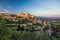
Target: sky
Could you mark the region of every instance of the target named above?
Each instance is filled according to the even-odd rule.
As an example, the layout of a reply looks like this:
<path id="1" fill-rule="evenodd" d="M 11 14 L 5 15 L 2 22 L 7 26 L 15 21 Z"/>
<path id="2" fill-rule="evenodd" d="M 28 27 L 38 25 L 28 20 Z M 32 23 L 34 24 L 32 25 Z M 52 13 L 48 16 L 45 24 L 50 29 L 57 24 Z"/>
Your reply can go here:
<path id="1" fill-rule="evenodd" d="M 13 13 L 26 12 L 28 12 L 33 15 L 38 16 L 42 16 L 51 17 L 49 16 L 53 17 L 51 16 L 56 17 L 60 17 L 60 0 L 0 0 L 0 12 Z"/>

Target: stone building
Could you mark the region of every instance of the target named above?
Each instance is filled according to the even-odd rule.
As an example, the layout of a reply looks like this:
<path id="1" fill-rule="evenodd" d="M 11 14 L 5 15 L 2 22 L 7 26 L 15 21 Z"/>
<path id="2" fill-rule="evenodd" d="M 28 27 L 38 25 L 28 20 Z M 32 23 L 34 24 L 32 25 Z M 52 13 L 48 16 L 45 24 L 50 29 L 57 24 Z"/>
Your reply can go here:
<path id="1" fill-rule="evenodd" d="M 16 14 L 17 16 L 25 18 L 35 18 L 35 16 L 31 15 L 27 12 L 28 13 L 21 13 L 23 12 Z"/>

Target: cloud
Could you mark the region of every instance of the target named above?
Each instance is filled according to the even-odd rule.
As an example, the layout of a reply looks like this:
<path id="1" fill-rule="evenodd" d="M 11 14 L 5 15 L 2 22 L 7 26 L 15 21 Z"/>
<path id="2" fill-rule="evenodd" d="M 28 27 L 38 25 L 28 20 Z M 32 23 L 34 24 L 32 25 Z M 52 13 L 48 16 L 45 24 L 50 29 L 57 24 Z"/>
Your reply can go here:
<path id="1" fill-rule="evenodd" d="M 6 9 L 2 7 L 0 7 L 0 13 L 9 13 L 8 9 Z"/>
<path id="2" fill-rule="evenodd" d="M 6 9 L 2 9 L 4 10 L 4 12 L 8 13 L 10 12 Z"/>
<path id="3" fill-rule="evenodd" d="M 0 9 L 0 13 L 8 13 L 10 12 L 6 9 Z"/>

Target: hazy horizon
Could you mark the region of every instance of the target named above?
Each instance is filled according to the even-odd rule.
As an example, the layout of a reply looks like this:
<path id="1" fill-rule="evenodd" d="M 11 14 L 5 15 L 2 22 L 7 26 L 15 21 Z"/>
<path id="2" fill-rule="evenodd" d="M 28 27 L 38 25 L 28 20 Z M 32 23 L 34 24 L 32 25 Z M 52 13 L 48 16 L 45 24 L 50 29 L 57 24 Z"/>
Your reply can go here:
<path id="1" fill-rule="evenodd" d="M 24 12 L 28 12 L 33 15 L 38 16 L 53 17 L 60 17 L 60 0 L 0 0 L 0 12 L 15 13 Z"/>

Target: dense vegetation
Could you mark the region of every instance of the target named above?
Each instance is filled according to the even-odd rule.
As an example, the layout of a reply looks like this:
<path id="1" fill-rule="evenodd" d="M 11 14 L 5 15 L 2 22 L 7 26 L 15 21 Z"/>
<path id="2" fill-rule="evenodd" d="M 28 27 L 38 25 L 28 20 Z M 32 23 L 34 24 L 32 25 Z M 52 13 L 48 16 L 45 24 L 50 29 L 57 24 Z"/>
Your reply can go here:
<path id="1" fill-rule="evenodd" d="M 28 30 L 24 31 L 23 27 L 18 26 L 23 23 L 25 23 L 30 20 L 24 19 L 19 20 L 19 22 L 15 22 L 11 22 L 3 18 L 0 18 L 0 40 L 49 40 L 49 37 L 48 33 L 44 32 L 45 33 L 41 32 L 32 30 L 35 28 L 31 26 L 32 29 L 31 30 L 27 29 Z M 52 34 L 51 39 L 54 40 L 60 40 L 60 26 L 58 24 L 57 26 L 53 24 L 51 24 L 52 26 L 51 30 L 52 28 Z M 15 28 L 15 30 L 10 27 L 6 26 L 8 25 L 5 25 L 9 23 L 13 23 L 17 24 L 18 23 L 17 28 L 16 30 Z M 45 29 L 48 29 L 48 25 L 47 27 Z M 36 24 L 39 25 L 41 24 Z M 12 26 L 14 25 L 9 25 Z M 16 26 L 16 25 L 15 24 L 15 26 Z M 44 31 L 45 31 L 46 30 L 44 30 Z"/>

